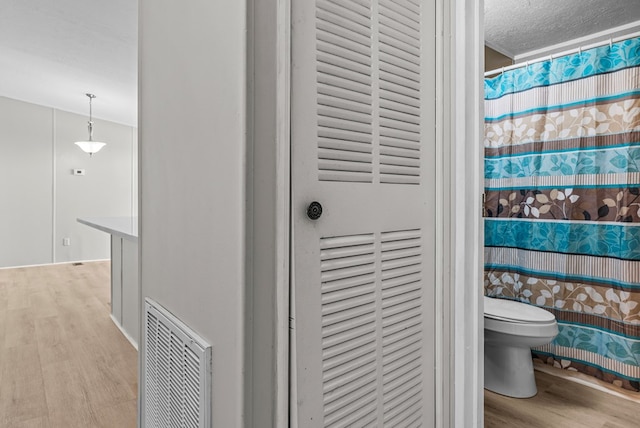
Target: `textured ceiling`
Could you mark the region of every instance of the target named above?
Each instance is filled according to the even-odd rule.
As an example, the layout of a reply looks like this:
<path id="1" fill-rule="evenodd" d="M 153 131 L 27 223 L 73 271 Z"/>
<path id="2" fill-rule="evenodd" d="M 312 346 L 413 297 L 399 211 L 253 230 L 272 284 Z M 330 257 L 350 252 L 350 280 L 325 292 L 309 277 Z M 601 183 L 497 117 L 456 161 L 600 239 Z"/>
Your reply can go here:
<path id="1" fill-rule="evenodd" d="M 91 92 L 97 96 L 93 103 L 94 116 L 100 118 L 134 126 L 137 120 L 137 0 L 0 0 L 0 95 L 83 114 L 88 115 L 88 99 L 84 93 Z"/>
<path id="2" fill-rule="evenodd" d="M 512 58 L 563 42 L 569 41 L 635 22 L 640 20 L 640 0 L 485 0 L 485 41 L 488 46 Z"/>

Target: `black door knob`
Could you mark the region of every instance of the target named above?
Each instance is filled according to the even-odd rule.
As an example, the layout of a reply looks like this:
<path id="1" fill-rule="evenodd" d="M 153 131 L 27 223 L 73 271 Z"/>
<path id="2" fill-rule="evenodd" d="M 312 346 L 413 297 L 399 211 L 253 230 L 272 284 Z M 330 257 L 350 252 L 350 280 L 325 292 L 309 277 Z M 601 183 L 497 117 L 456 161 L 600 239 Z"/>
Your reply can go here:
<path id="1" fill-rule="evenodd" d="M 322 214 L 323 210 L 322 206 L 319 202 L 315 201 L 308 206 L 307 210 L 307 214 L 308 218 L 312 220 L 316 220 L 320 218 Z"/>

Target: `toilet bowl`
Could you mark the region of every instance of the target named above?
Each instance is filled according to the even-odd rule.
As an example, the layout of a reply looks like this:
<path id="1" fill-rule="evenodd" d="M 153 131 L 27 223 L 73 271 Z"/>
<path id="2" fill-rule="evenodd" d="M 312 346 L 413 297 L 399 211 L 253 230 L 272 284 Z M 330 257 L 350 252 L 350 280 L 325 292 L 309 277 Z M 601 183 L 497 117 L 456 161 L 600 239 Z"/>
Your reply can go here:
<path id="1" fill-rule="evenodd" d="M 533 370 L 531 347 L 540 346 L 551 342 L 558 333 L 558 326 L 554 315 L 548 311 L 538 307 L 519 302 L 484 296 L 484 330 L 485 336 L 484 365 L 485 389 L 507 396 L 519 398 L 527 398 L 536 395 L 537 391 Z"/>

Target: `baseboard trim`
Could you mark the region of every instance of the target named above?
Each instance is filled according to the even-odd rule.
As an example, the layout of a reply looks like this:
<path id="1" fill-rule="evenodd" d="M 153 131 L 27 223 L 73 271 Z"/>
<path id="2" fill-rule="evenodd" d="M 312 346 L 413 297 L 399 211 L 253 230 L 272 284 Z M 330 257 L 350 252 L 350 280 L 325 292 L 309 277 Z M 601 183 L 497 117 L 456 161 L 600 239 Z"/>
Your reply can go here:
<path id="1" fill-rule="evenodd" d="M 110 261 L 110 257 L 106 259 L 84 260 L 70 261 L 50 263 L 35 264 L 29 265 L 22 265 L 12 266 L 0 267 L 0 270 L 10 269 L 23 268 L 38 267 L 49 266 L 69 264 L 78 263 L 86 263 L 97 262 Z"/>
<path id="2" fill-rule="evenodd" d="M 113 322 L 120 331 L 136 350 L 137 352 L 138 350 L 138 344 L 126 331 L 118 321 L 113 315 L 114 314 L 110 314 L 110 317 Z"/>
<path id="3" fill-rule="evenodd" d="M 576 371 L 570 371 L 550 366 L 550 365 L 534 361 L 534 369 L 549 375 L 586 386 L 599 391 L 640 404 L 640 393 L 635 393 L 631 391 L 627 391 L 614 385 L 602 381 L 592 376 Z"/>

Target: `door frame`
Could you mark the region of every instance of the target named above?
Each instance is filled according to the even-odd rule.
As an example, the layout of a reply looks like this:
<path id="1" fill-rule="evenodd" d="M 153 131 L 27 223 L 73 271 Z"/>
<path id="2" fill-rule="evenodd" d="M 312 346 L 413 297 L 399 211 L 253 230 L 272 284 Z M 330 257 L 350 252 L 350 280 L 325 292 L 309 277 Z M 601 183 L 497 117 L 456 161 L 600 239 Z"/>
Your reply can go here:
<path id="1" fill-rule="evenodd" d="M 481 199 L 482 189 L 481 142 L 482 128 L 483 0 L 437 0 L 437 51 L 438 89 L 437 145 L 436 198 L 437 213 L 436 284 L 436 342 L 438 351 L 436 357 L 436 427 L 481 427 L 483 423 L 483 363 L 482 254 L 482 218 Z M 291 0 L 278 0 L 276 15 L 276 184 L 275 281 L 274 299 L 275 309 L 274 329 L 275 369 L 274 426 L 281 427 L 289 426 L 290 356 L 289 314 L 292 282 L 290 261 L 291 239 L 290 119 L 291 25 Z"/>
<path id="2" fill-rule="evenodd" d="M 441 423 L 436 426 L 455 427 L 482 427 L 484 423 L 484 359 L 483 248 L 484 244 L 482 195 L 483 191 L 483 152 L 482 141 L 484 121 L 483 83 L 484 59 L 484 0 L 438 0 L 443 8 L 443 28 L 438 33 L 443 35 L 440 61 L 443 72 L 442 100 L 443 162 L 444 170 L 439 173 L 443 181 L 438 190 L 442 192 L 443 214 L 443 259 L 440 265 L 444 276 L 442 285 L 443 321 L 442 330 L 444 355 L 442 379 L 443 397 Z"/>

